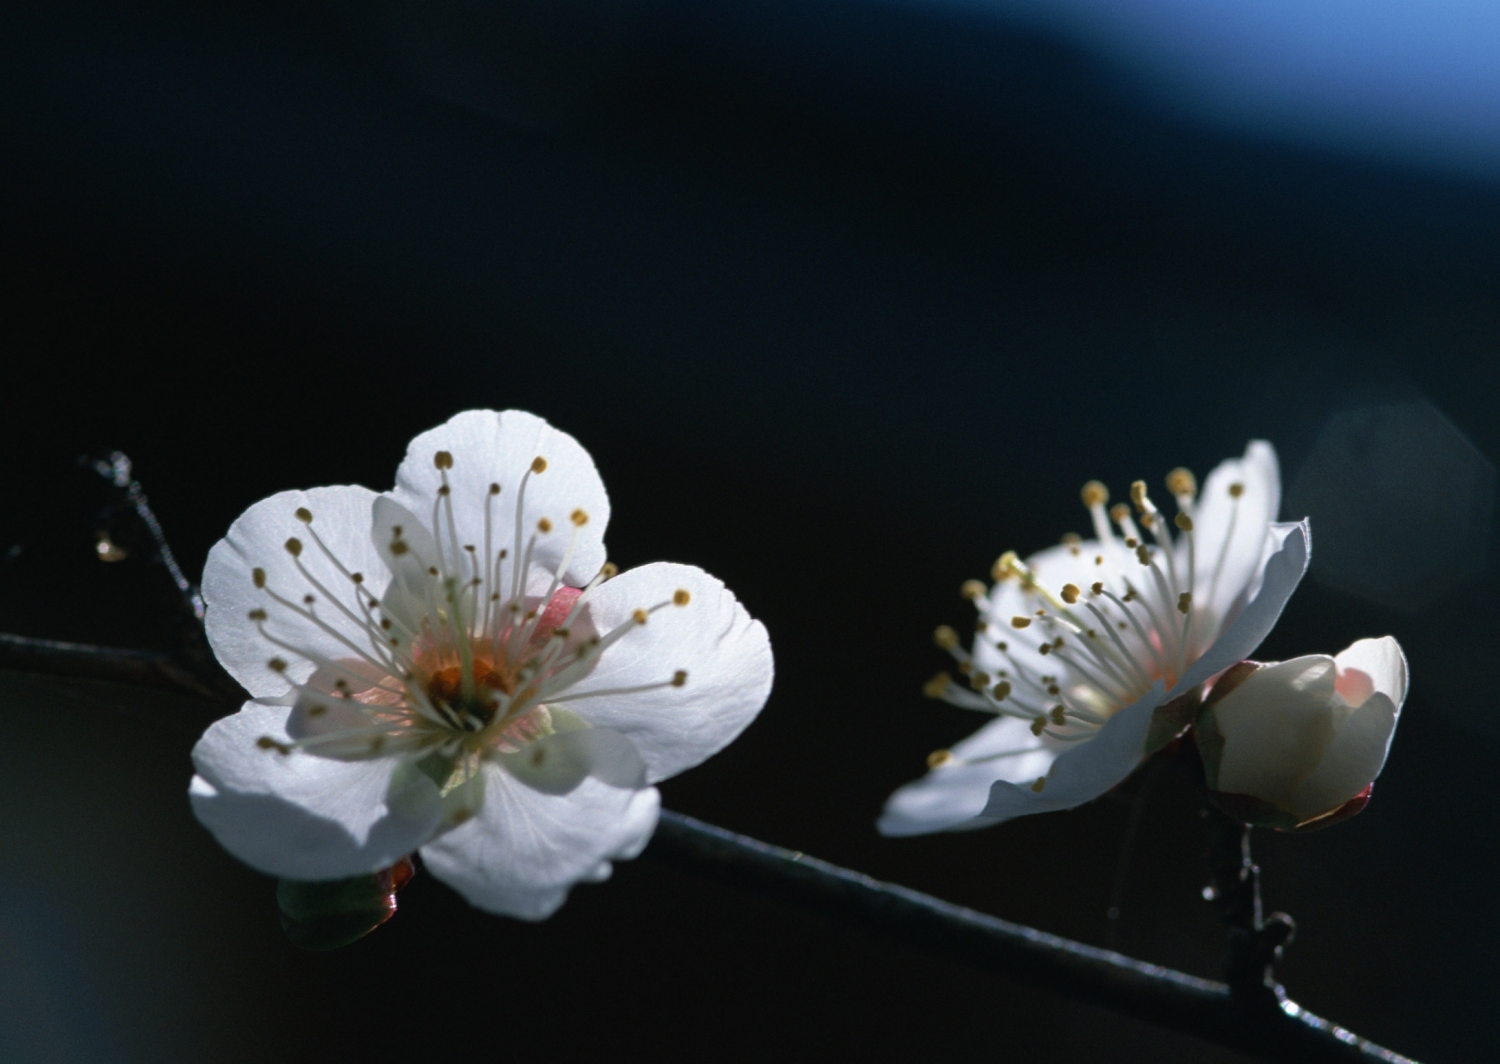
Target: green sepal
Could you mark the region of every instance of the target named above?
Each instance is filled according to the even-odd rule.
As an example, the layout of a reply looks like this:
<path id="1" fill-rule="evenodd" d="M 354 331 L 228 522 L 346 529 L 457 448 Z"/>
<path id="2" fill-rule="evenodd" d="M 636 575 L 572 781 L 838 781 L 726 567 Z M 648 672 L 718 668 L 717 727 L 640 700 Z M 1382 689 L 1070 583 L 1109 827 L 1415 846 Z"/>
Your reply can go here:
<path id="1" fill-rule="evenodd" d="M 283 930 L 292 944 L 305 950 L 331 950 L 352 944 L 393 916 L 397 908 L 396 892 L 414 876 L 415 868 L 410 858 L 404 858 L 395 865 L 378 872 L 344 879 L 325 881 L 304 881 L 280 879 L 277 886 L 277 898 Z"/>
<path id="2" fill-rule="evenodd" d="M 1196 688 L 1154 709 L 1143 748 L 1143 754 L 1148 757 L 1164 748 L 1180 736 L 1194 723 L 1200 704 L 1200 691 Z"/>

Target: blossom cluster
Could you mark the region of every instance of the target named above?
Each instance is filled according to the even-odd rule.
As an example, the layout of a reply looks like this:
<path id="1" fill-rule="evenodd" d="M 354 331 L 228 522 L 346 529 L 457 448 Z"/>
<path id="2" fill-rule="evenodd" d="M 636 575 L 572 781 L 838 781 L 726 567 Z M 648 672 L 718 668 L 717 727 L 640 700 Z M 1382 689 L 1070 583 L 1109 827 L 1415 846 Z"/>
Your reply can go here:
<path id="1" fill-rule="evenodd" d="M 877 825 L 884 834 L 905 835 L 980 827 L 1027 814 L 1074 807 L 1112 789 L 1156 752 L 1193 730 L 1213 802 L 1246 822 L 1299 831 L 1332 824 L 1361 810 L 1386 757 L 1407 688 L 1405 659 L 1394 638 L 1362 639 L 1335 657 L 1317 655 L 1268 665 L 1247 660 L 1271 629 L 1308 567 L 1309 522 L 1278 523 L 1280 487 L 1277 459 L 1269 444 L 1254 440 L 1243 455 L 1217 466 L 1201 489 L 1187 469 L 1174 470 L 1165 480 L 1177 511 L 1169 521 L 1141 481 L 1132 484 L 1129 503 L 1110 505 L 1106 486 L 1092 481 L 1081 492 L 1095 536 L 1066 536 L 1061 544 L 1025 558 L 1007 552 L 994 564 L 992 587 L 969 580 L 962 591 L 977 606 L 976 635 L 967 649 L 952 628 L 938 628 L 935 641 L 955 658 L 957 678 L 944 671 L 927 683 L 926 695 L 991 717 L 973 736 L 928 758 L 928 775 L 895 791 Z"/>
<path id="2" fill-rule="evenodd" d="M 192 809 L 228 850 L 258 870 L 306 883 L 408 869 L 411 854 L 480 908 L 532 920 L 549 916 L 577 882 L 601 880 L 649 841 L 660 809 L 654 784 L 702 762 L 737 737 L 765 705 L 774 672 L 767 632 L 718 580 L 692 565 L 656 563 L 619 573 L 603 549 L 610 502 L 591 458 L 574 439 L 526 412 L 469 411 L 413 439 L 390 492 L 348 485 L 279 493 L 250 507 L 209 554 L 203 584 L 208 638 L 220 662 L 251 696 L 238 712 L 212 725 L 193 751 Z M 1180 468 L 1166 479 L 1177 512 L 1169 521 L 1141 481 L 1113 508 L 1102 483 L 1082 489 L 1094 531 L 1028 557 L 1001 555 L 990 586 L 971 580 L 962 589 L 978 610 L 971 646 L 945 626 L 936 639 L 957 663 L 927 683 L 926 694 L 991 718 L 969 738 L 929 757 L 927 775 L 892 794 L 878 827 L 890 836 L 969 828 L 1080 804 L 1109 791 L 1153 754 L 1192 730 L 1213 801 L 1245 821 L 1293 831 L 1328 825 L 1360 811 L 1383 765 L 1406 692 L 1406 663 L 1394 638 L 1361 640 L 1341 653 L 1266 664 L 1250 660 L 1308 568 L 1308 522 L 1280 523 L 1278 463 L 1269 444 L 1252 441 L 1243 457 L 1220 464 L 1202 487 Z"/>

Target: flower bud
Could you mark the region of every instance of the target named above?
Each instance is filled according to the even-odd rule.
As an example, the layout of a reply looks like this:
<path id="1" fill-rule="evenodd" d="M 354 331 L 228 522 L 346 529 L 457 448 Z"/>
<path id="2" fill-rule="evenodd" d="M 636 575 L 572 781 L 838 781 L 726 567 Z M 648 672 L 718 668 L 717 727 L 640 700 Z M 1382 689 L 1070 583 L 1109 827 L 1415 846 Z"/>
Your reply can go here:
<path id="1" fill-rule="evenodd" d="M 1407 690 L 1406 661 L 1394 637 L 1360 640 L 1336 656 L 1313 655 L 1276 663 L 1243 662 L 1226 671 L 1216 683 L 1200 710 L 1195 731 L 1213 803 L 1246 823 L 1286 830 L 1313 830 L 1347 819 L 1362 809 L 1383 766 Z"/>

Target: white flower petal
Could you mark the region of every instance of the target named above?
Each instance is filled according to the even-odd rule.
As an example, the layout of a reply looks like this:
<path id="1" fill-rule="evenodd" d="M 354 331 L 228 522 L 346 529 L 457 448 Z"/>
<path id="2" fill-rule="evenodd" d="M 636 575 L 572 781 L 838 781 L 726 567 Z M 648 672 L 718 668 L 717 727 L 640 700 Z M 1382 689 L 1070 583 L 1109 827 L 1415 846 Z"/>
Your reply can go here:
<path id="1" fill-rule="evenodd" d="M 1032 735 L 1028 722 L 1008 717 L 995 719 L 951 749 L 956 761 L 931 770 L 927 775 L 898 789 L 888 800 L 876 827 L 884 836 L 905 836 L 986 825 L 997 822 L 989 818 L 973 824 L 988 802 L 992 783 L 998 779 L 1030 782 L 1045 775 L 1056 758 L 1058 745 Z M 974 764 L 961 763 L 981 758 L 991 759 Z"/>
<path id="2" fill-rule="evenodd" d="M 616 787 L 634 789 L 646 786 L 647 767 L 630 741 L 617 731 L 607 728 L 587 728 L 582 730 L 559 732 L 531 743 L 515 753 L 498 755 L 497 760 L 512 776 L 536 790 L 551 795 L 567 794 L 590 776 Z"/>
<path id="3" fill-rule="evenodd" d="M 1092 739 L 1077 743 L 1056 758 L 1040 793 L 1027 786 L 999 779 L 991 785 L 989 797 L 981 815 L 992 823 L 1028 814 L 1071 808 L 1101 796 L 1128 777 L 1143 760 L 1146 741 L 1154 711 L 1166 701 L 1164 685 L 1159 679 L 1144 697 L 1113 715 Z"/>
<path id="4" fill-rule="evenodd" d="M 440 450 L 452 454 L 453 466 L 447 472 L 459 549 L 469 545 L 484 551 L 486 508 L 490 511 L 491 550 L 515 552 L 518 497 L 525 480 L 524 510 L 519 523 L 523 550 L 543 518 L 550 520 L 552 531 L 537 537 L 532 559 L 555 571 L 576 531 L 577 539 L 563 582 L 580 587 L 594 577 L 606 560 L 603 537 L 610 513 L 608 497 L 590 455 L 570 436 L 532 414 L 514 410 L 499 412 L 478 410 L 460 413 L 443 425 L 418 435 L 410 444 L 390 496 L 422 519 L 448 550 L 451 546 L 445 506 L 434 528 L 434 502 L 443 479 L 433 460 Z M 546 459 L 546 471 L 526 477 L 535 459 Z M 576 529 L 570 518 L 576 511 L 586 515 L 586 523 Z M 491 497 L 490 485 L 500 484 L 501 494 Z"/>
<path id="5" fill-rule="evenodd" d="M 214 723 L 196 745 L 192 755 L 197 774 L 189 790 L 194 813 L 228 851 L 263 873 L 305 880 L 333 879 L 384 869 L 428 841 L 436 830 L 442 807 L 435 785 L 417 793 L 409 786 L 397 800 L 389 795 L 395 761 L 388 758 L 365 761 L 340 761 L 296 751 L 285 755 L 257 745 L 262 736 L 286 744 L 288 708 L 246 703 L 240 712 Z"/>
<path id="6" fill-rule="evenodd" d="M 1278 523 L 1270 526 L 1270 556 L 1266 563 L 1258 593 L 1238 614 L 1229 626 L 1200 658 L 1188 668 L 1173 689 L 1173 695 L 1189 690 L 1251 655 L 1274 626 L 1291 595 L 1306 572 L 1309 554 L 1310 534 L 1306 520 L 1296 523 Z"/>
<path id="7" fill-rule="evenodd" d="M 351 582 L 314 542 L 314 530 L 347 571 L 364 573 L 370 591 L 379 595 L 387 579 L 386 568 L 369 539 L 370 509 L 376 493 L 356 485 L 283 492 L 250 506 L 209 553 L 202 584 L 208 637 L 218 661 L 255 697 L 277 697 L 289 691 L 289 679 L 302 683 L 314 670 L 314 664 L 268 642 L 248 616 L 251 610 L 265 609 L 271 617 L 266 630 L 285 642 L 324 658 L 350 658 L 352 646 L 367 651 L 369 638 L 363 627 L 347 618 L 298 568 L 297 562 L 331 593 L 358 613 Z M 320 625 L 273 601 L 266 592 L 272 591 L 300 606 L 305 595 L 313 594 Z M 267 667 L 273 656 L 285 659 L 290 664 L 285 676 Z M 265 571 L 266 590 L 256 588 L 251 573 L 256 567 Z M 302 543 L 301 557 L 295 560 L 285 546 L 293 537 Z M 314 518 L 311 528 L 296 517 L 298 508 L 307 508 Z"/>
<path id="8" fill-rule="evenodd" d="M 1347 698 L 1351 670 L 1371 680 L 1374 691 L 1362 699 L 1344 720 L 1319 765 L 1290 798 L 1287 810 L 1304 819 L 1332 811 L 1362 792 L 1383 771 L 1407 689 L 1406 661 L 1395 639 L 1385 638 L 1360 640 L 1334 658 L 1338 671 L 1337 688 Z"/>
<path id="9" fill-rule="evenodd" d="M 728 744 L 744 730 L 765 704 L 773 680 L 773 662 L 765 626 L 752 618 L 722 582 L 694 566 L 654 562 L 621 574 L 590 592 L 588 607 L 596 629 L 604 633 L 629 620 L 633 611 L 672 601 L 677 590 L 688 591 L 689 603 L 655 610 L 647 623 L 628 633 L 603 654 L 592 672 L 567 691 L 567 706 L 594 725 L 616 729 L 630 739 L 649 767 L 649 781 L 657 782 L 698 764 Z M 633 693 L 576 696 L 668 682 L 677 670 L 686 670 L 686 683 L 680 687 L 667 685 Z"/>
<path id="10" fill-rule="evenodd" d="M 1336 728 L 1332 704 L 1335 680 L 1334 659 L 1317 654 L 1268 665 L 1251 673 L 1212 709 L 1214 724 L 1223 741 L 1214 789 L 1229 794 L 1251 795 L 1285 808 L 1292 794 L 1315 771 L 1335 737 Z"/>
<path id="11" fill-rule="evenodd" d="M 1226 460 L 1210 473 L 1199 496 L 1194 515 L 1194 528 L 1196 561 L 1194 583 L 1200 603 L 1218 617 L 1226 617 L 1254 577 L 1260 562 L 1267 523 L 1277 521 L 1281 490 L 1276 452 L 1267 441 L 1250 441 L 1243 458 Z M 1243 492 L 1237 499 L 1230 494 L 1232 485 L 1243 485 Z"/>
<path id="12" fill-rule="evenodd" d="M 607 879 L 612 869 L 611 861 L 636 857 L 653 833 L 659 810 L 659 793 L 653 788 L 638 790 L 616 788 L 589 777 L 567 795 L 549 795 L 529 787 L 495 765 L 486 765 L 486 798 L 476 817 L 421 849 L 426 868 L 481 909 L 529 920 L 543 920 L 561 905 L 573 883 Z"/>
<path id="13" fill-rule="evenodd" d="M 1385 695 L 1399 708 L 1404 702 L 1408 685 L 1406 660 L 1398 642 L 1392 637 L 1368 638 L 1357 641 L 1334 658 L 1338 671 L 1338 692 L 1353 706 L 1361 705 L 1365 698 L 1355 696 L 1356 692 L 1380 693 Z"/>
<path id="14" fill-rule="evenodd" d="M 1385 694 L 1375 694 L 1354 711 L 1339 729 L 1318 767 L 1296 790 L 1285 804 L 1288 811 L 1304 821 L 1336 809 L 1363 791 L 1380 773 L 1383 768 L 1399 716 L 1399 707 Z"/>

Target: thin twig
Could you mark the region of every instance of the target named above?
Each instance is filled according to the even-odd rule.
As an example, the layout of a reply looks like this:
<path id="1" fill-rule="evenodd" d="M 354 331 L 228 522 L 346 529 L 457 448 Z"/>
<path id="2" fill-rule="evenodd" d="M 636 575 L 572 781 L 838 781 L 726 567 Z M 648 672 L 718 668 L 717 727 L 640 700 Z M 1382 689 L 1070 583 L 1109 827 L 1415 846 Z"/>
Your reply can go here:
<path id="1" fill-rule="evenodd" d="M 1111 950 L 1118 949 L 1121 930 L 1124 898 L 1127 886 L 1130 861 L 1141 822 L 1147 798 L 1166 761 L 1159 757 L 1152 760 L 1149 766 L 1141 774 L 1139 785 L 1130 801 L 1130 810 L 1126 827 L 1122 837 L 1106 915 L 1107 924 L 1106 945 Z"/>
<path id="2" fill-rule="evenodd" d="M 95 459 L 89 463 L 97 474 L 122 493 L 125 504 L 129 506 L 150 537 L 156 552 L 156 560 L 164 567 L 177 590 L 184 610 L 197 622 L 201 623 L 205 614 L 205 604 L 199 591 L 187 578 L 180 567 L 140 483 L 133 475 L 133 464 L 128 456 L 119 451 L 113 451 L 104 459 Z"/>
<path id="3" fill-rule="evenodd" d="M 972 911 L 897 885 L 888 884 L 801 853 L 764 843 L 666 810 L 644 857 L 794 904 L 839 921 L 872 930 L 905 945 L 959 961 L 986 972 L 1278 1062 L 1411 1062 L 1297 1006 L 1275 987 L 1274 994 L 1236 995 L 1227 984 L 1206 980 Z M 0 634 L 0 668 L 178 689 L 215 698 L 196 678 L 177 667 L 167 654 L 54 642 Z"/>

